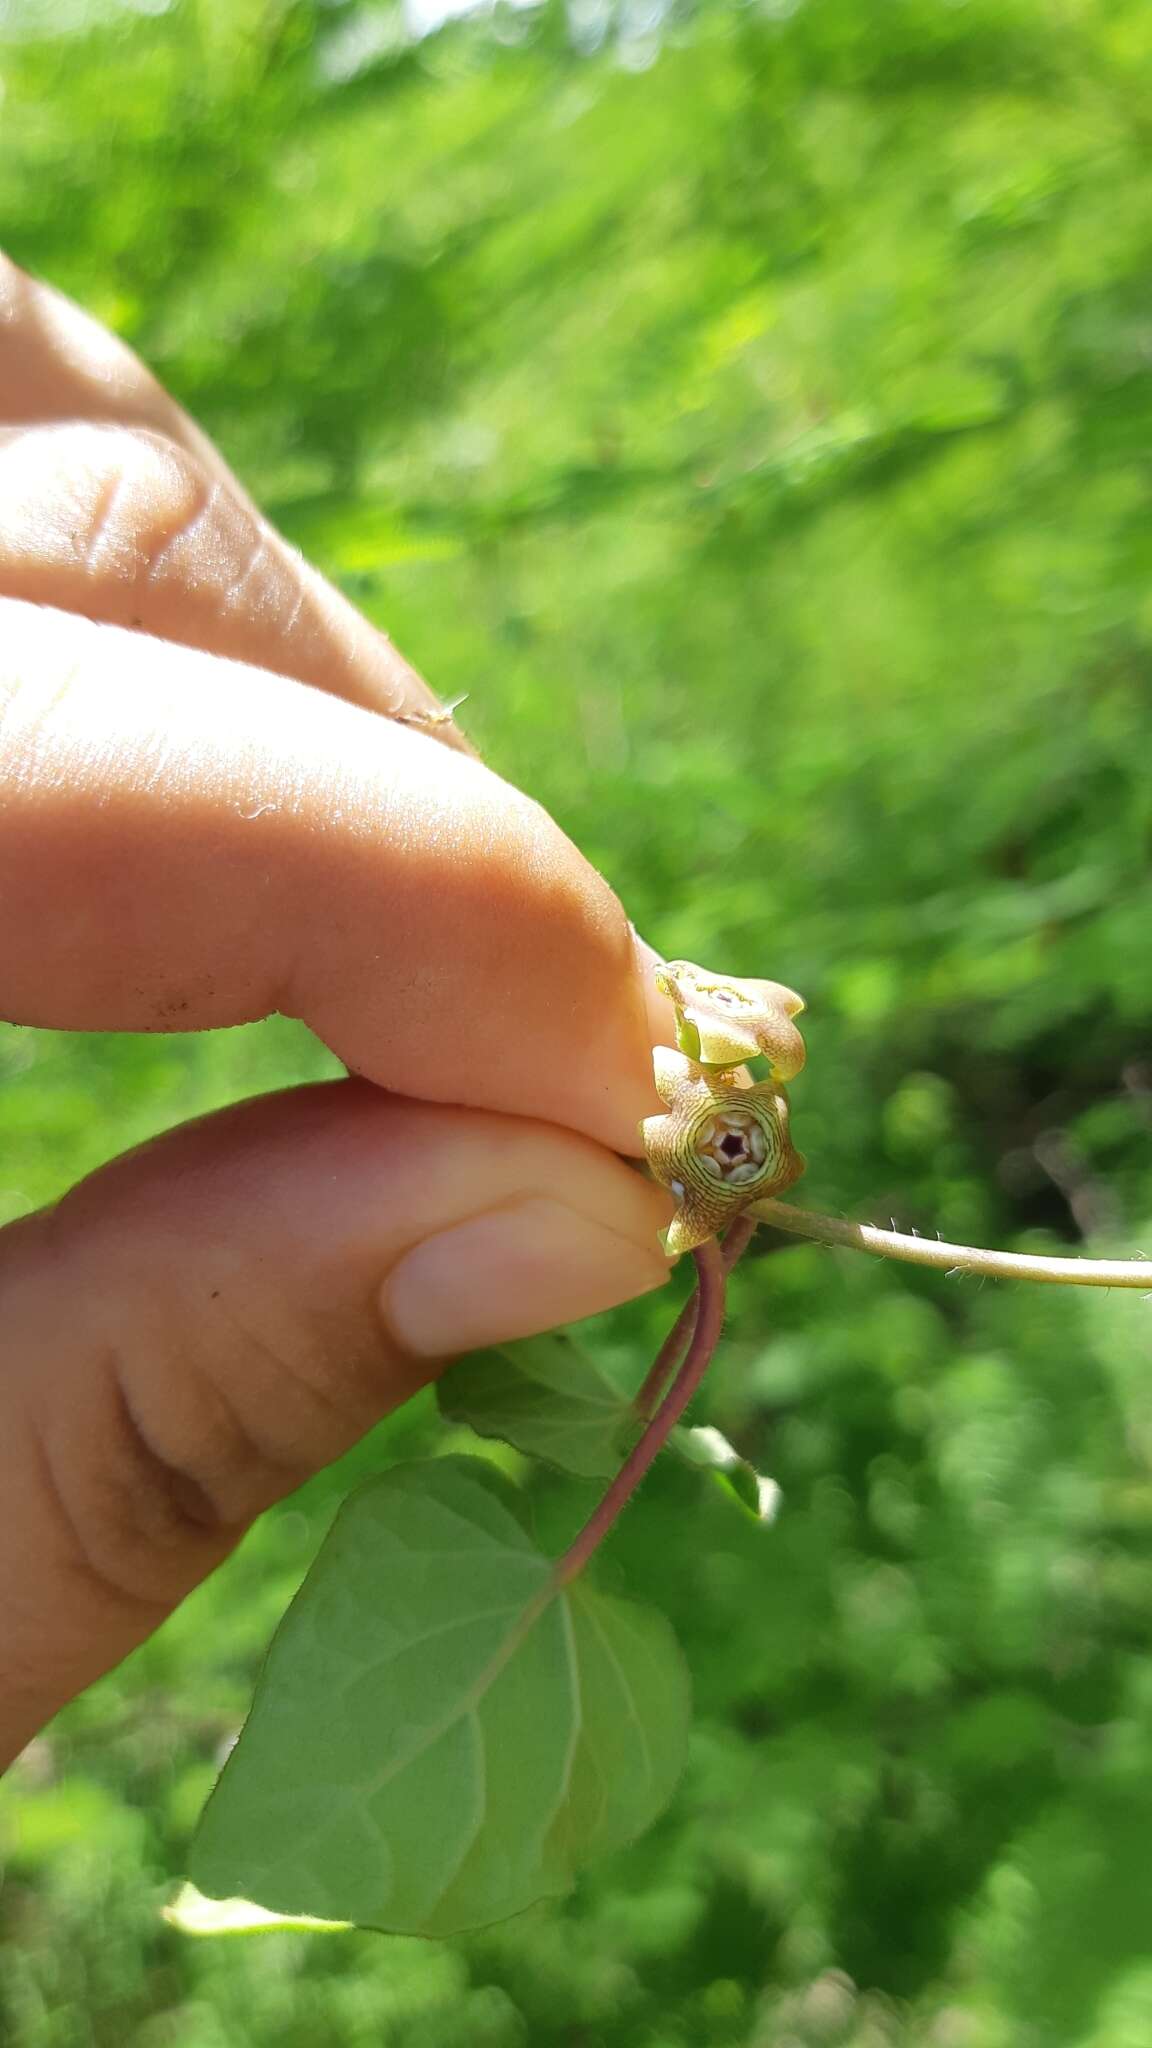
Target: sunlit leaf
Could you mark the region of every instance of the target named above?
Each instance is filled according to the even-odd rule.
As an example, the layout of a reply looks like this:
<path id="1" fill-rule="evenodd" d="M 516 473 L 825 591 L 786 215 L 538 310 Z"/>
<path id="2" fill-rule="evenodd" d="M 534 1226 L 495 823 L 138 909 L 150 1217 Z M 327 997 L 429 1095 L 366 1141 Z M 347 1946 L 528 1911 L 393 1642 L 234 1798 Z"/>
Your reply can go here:
<path id="1" fill-rule="evenodd" d="M 543 1458 L 576 1476 L 592 1478 L 614 1475 L 626 1450 L 632 1421 L 630 1405 L 582 1348 L 566 1336 L 550 1334 L 469 1356 L 456 1364 L 439 1381 L 437 1392 L 441 1412 L 449 1419 L 467 1424 L 480 1435 L 498 1437 L 525 1453 Z"/>
<path id="2" fill-rule="evenodd" d="M 477 1460 L 447 1458 L 397 1468 L 364 1486 L 348 1501 L 272 1644 L 249 1721 L 206 1809 L 192 1852 L 192 1882 L 210 1898 L 250 1900 L 278 1914 L 350 1921 L 391 1931 L 443 1935 L 495 1921 L 569 1889 L 586 1862 L 638 1836 L 665 1806 L 683 1764 L 688 1714 L 687 1674 L 664 1618 L 578 1584 L 563 1596 L 546 1599 L 551 1567 L 526 1532 L 517 1495 L 503 1478 Z"/>

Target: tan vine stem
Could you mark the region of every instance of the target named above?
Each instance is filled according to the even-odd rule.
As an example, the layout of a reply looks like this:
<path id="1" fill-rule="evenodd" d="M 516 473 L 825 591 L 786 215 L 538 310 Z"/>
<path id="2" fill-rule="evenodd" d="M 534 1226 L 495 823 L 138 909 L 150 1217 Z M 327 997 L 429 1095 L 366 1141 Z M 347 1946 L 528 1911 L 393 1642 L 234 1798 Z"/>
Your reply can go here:
<path id="1" fill-rule="evenodd" d="M 749 1213 L 758 1220 L 792 1234 L 825 1244 L 846 1246 L 880 1257 L 887 1257 L 922 1266 L 985 1277 L 1026 1280 L 1039 1283 L 1152 1290 L 1152 1260 L 1092 1260 L 1009 1253 L 927 1239 L 838 1219 L 768 1198 L 752 1204 Z"/>
<path id="2" fill-rule="evenodd" d="M 697 1274 L 694 1329 L 688 1351 L 664 1399 L 587 1522 L 554 1567 L 549 1592 L 558 1592 L 579 1574 L 613 1525 L 655 1459 L 704 1376 L 721 1334 L 725 1307 L 726 1259 L 718 1241 L 711 1238 L 693 1251 Z"/>
<path id="3" fill-rule="evenodd" d="M 680 1361 L 696 1317 L 696 1294 L 694 1290 L 685 1303 L 677 1319 L 670 1329 L 632 1404 L 637 1419 L 645 1424 L 650 1421 Z M 756 1218 L 746 1215 L 737 1218 L 726 1231 L 721 1246 L 726 1276 L 730 1273 L 749 1245 L 757 1227 Z"/>

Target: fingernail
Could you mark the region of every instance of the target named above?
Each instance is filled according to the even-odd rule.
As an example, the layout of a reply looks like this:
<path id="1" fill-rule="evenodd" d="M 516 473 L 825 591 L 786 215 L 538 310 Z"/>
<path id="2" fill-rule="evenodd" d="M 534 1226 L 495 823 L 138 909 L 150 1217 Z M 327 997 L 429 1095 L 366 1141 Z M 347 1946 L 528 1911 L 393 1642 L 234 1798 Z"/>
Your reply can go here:
<path id="1" fill-rule="evenodd" d="M 549 1198 L 535 1197 L 466 1221 L 429 1239 L 405 1255 L 386 1281 L 380 1298 L 385 1319 L 401 1348 L 417 1356 L 442 1357 L 532 1334 L 605 1310 L 664 1284 L 671 1270 L 657 1243 L 639 1244 Z"/>

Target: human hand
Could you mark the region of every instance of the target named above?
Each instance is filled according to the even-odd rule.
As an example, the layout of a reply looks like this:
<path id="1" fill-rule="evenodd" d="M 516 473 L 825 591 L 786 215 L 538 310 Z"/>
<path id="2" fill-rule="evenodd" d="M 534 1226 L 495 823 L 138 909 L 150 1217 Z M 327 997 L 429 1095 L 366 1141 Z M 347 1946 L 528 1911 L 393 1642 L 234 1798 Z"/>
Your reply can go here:
<path id="1" fill-rule="evenodd" d="M 452 1354 L 587 1315 L 661 1284 L 668 1270 L 655 1238 L 671 1204 L 616 1154 L 639 1151 L 638 1121 L 655 1107 L 649 1048 L 670 1026 L 619 902 L 549 818 L 470 755 L 414 670 L 260 518 L 214 449 L 127 350 L 70 304 L 0 259 L 0 1016 L 17 1023 L 90 1030 L 191 1030 L 237 1024 L 280 1011 L 303 1019 L 358 1077 L 260 1099 L 184 1127 L 110 1164 L 48 1210 L 0 1232 L 0 1768 L 65 1700 L 128 1653 L 229 1550 L 256 1514 L 344 1450 Z"/>

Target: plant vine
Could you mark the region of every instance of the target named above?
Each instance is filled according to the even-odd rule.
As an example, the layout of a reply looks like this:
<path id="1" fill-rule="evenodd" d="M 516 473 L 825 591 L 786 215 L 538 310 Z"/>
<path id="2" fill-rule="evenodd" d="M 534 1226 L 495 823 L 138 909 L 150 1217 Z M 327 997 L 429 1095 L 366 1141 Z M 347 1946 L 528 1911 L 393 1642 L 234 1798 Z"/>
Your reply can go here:
<path id="1" fill-rule="evenodd" d="M 590 1859 L 641 1834 L 667 1803 L 685 1761 L 689 1687 L 677 1644 L 662 1614 L 589 1586 L 587 1567 L 666 1444 L 714 1479 L 762 1526 L 773 1518 L 776 1491 L 713 1430 L 683 1427 L 723 1331 L 726 1279 L 761 1223 L 818 1242 L 953 1272 L 1058 1284 L 1152 1290 L 1152 1262 L 1045 1257 L 950 1244 L 801 1210 L 780 1198 L 806 1169 L 792 1142 L 787 1085 L 803 1071 L 802 998 L 779 983 L 725 978 L 679 960 L 657 970 L 676 1017 L 676 1046 L 658 1048 L 653 1061 L 662 1110 L 642 1126 L 649 1168 L 676 1200 L 665 1248 L 692 1256 L 696 1283 L 635 1395 L 622 1395 L 570 1339 L 555 1336 L 457 1364 L 439 1384 L 442 1413 L 576 1476 L 604 1481 L 600 1499 L 558 1558 L 536 1549 L 522 1496 L 488 1461 L 452 1455 L 384 1471 L 350 1497 L 273 1643 L 248 1724 L 207 1807 L 192 1853 L 194 1882 L 168 1916 L 191 1932 L 324 1924 L 442 1935 L 482 1925 L 569 1889 Z"/>

